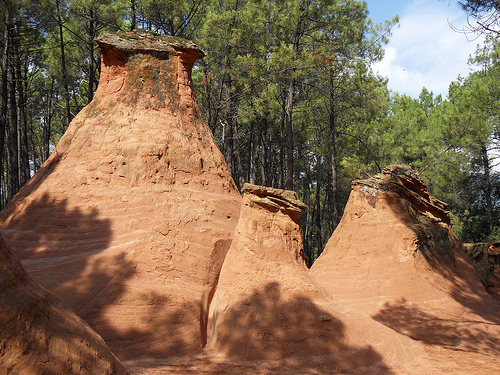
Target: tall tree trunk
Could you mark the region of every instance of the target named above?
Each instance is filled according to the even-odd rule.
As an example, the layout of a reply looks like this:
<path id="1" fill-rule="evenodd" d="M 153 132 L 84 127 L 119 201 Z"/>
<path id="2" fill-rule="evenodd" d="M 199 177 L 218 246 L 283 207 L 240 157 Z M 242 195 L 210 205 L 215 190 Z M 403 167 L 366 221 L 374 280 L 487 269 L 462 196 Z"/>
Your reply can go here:
<path id="1" fill-rule="evenodd" d="M 331 135 L 331 156 L 330 160 L 331 168 L 331 187 L 332 185 L 331 194 L 331 222 L 330 221 L 331 229 L 331 233 L 336 228 L 340 221 L 340 214 L 338 178 L 338 167 L 337 144 L 337 129 L 335 103 L 335 83 L 333 74 L 330 74 L 329 87 L 329 92 L 330 96 L 329 101 L 329 124 Z"/>
<path id="2" fill-rule="evenodd" d="M 285 130 L 286 136 L 286 144 L 287 166 L 286 180 L 285 185 L 286 189 L 290 190 L 294 190 L 294 159 L 293 152 L 294 154 L 293 131 L 293 110 L 295 86 L 295 80 L 293 77 L 290 81 L 288 92 L 288 97 L 286 111 L 286 126 Z"/>
<path id="3" fill-rule="evenodd" d="M 250 132 L 248 152 L 248 166 L 247 181 L 252 184 L 255 184 L 256 180 L 256 170 L 255 161 L 257 157 L 257 150 L 259 146 L 254 140 L 254 130 L 255 126 L 253 120 L 250 125 Z M 261 185 L 265 186 L 262 182 Z"/>
<path id="4" fill-rule="evenodd" d="M 72 119 L 70 103 L 70 96 L 66 65 L 65 49 L 63 29 L 63 22 L 60 9 L 60 4 L 59 0 L 56 0 L 56 6 L 59 28 L 59 38 L 61 58 L 61 64 L 62 78 L 64 90 L 64 95 L 66 107 L 65 106 L 66 114 L 66 127 L 70 123 Z"/>
<path id="5" fill-rule="evenodd" d="M 332 205 L 331 209 L 332 211 L 332 217 L 331 230 L 333 231 L 337 226 L 340 221 L 340 211 L 338 191 L 339 191 L 338 184 L 338 168 L 337 145 L 336 146 L 337 138 L 336 129 L 335 114 L 332 107 L 330 114 L 331 143 L 331 156 L 330 160 L 331 166 Z"/>
<path id="6" fill-rule="evenodd" d="M 300 220 L 302 230 L 304 250 L 304 256 L 307 266 L 311 268 L 313 258 L 311 252 L 311 238 L 309 233 L 310 231 L 310 214 L 308 209 L 305 213 Z M 311 185 L 309 177 L 308 179 L 309 174 L 306 174 L 306 178 L 302 179 L 303 201 L 305 202 L 309 202 L 311 193 L 310 190 Z"/>
<path id="7" fill-rule="evenodd" d="M 240 138 L 238 130 L 238 123 L 235 118 L 232 123 L 233 123 L 234 127 L 233 133 L 234 135 L 234 144 L 236 152 L 235 154 L 236 158 L 237 170 L 237 175 L 236 179 L 239 181 L 237 183 L 239 188 L 241 189 L 245 181 L 244 175 L 245 177 L 245 175 L 242 163 L 242 159 L 241 155 L 243 151 L 240 142 Z"/>
<path id="8" fill-rule="evenodd" d="M 43 154 L 41 162 L 45 162 L 48 158 L 50 154 L 51 129 L 51 123 L 53 115 L 52 106 L 52 102 L 54 95 L 54 89 L 55 79 L 56 78 L 52 77 L 50 90 L 48 94 L 47 105 L 46 113 L 43 120 L 43 132 L 42 130 L 43 138 Z"/>
<path id="9" fill-rule="evenodd" d="M 136 0 L 131 0 L 131 21 L 130 30 L 133 31 L 137 28 L 136 8 Z"/>
<path id="10" fill-rule="evenodd" d="M 267 179 L 268 171 L 268 163 L 267 140 L 267 136 L 268 122 L 266 116 L 262 116 L 259 128 L 260 132 L 261 160 L 260 167 L 261 165 L 261 178 L 263 186 L 267 186 L 268 182 L 268 177 Z"/>
<path id="11" fill-rule="evenodd" d="M 89 74 L 88 81 L 89 79 L 87 98 L 87 102 L 88 104 L 92 101 L 94 93 L 95 75 L 94 47 L 94 40 L 96 36 L 95 26 L 95 22 L 94 17 L 95 19 L 94 9 L 90 7 L 89 14 L 89 33 L 88 37 L 89 55 Z"/>
<path id="12" fill-rule="evenodd" d="M 7 160 L 8 188 L 8 193 L 7 195 L 9 202 L 19 190 L 20 186 L 19 187 L 18 148 L 18 136 L 17 132 L 18 126 L 16 91 L 16 83 L 15 70 L 11 68 L 10 96 L 9 94 L 10 104 L 10 125 L 7 129 L 7 146 L 8 156 Z"/>
<path id="13" fill-rule="evenodd" d="M 281 115 L 280 124 L 280 147 L 279 170 L 279 174 L 280 188 L 285 188 L 285 173 L 284 169 L 285 159 L 285 151 L 286 147 L 285 138 L 285 133 L 286 111 L 286 106 L 283 106 Z"/>
<path id="14" fill-rule="evenodd" d="M 201 65 L 202 63 L 203 69 L 204 82 L 205 106 L 205 111 L 206 121 L 213 134 L 215 135 L 216 124 L 214 120 L 215 116 L 212 116 L 213 109 L 212 106 L 213 106 L 211 98 L 211 94 L 209 78 L 205 61 L 202 60 Z"/>
<path id="15" fill-rule="evenodd" d="M 486 145 L 483 144 L 481 148 L 481 157 L 483 165 L 484 177 L 484 190 L 486 205 L 486 213 L 488 229 L 488 236 L 493 232 L 493 210 L 492 197 L 491 174 L 491 169 L 489 157 L 488 157 Z"/>
<path id="16" fill-rule="evenodd" d="M 1 94 L 0 92 L 1 97 L 0 130 L 0 185 L 3 180 L 4 182 L 3 164 L 4 160 L 3 159 L 5 150 L 5 141 L 6 131 L 9 125 L 8 122 L 8 100 L 9 96 L 8 87 L 8 64 L 10 52 L 10 47 L 11 17 L 9 6 L 5 6 L 4 21 L 3 43 L 4 47 L 2 57 L 1 67 L 2 71 Z M 2 184 L 2 197 L 4 198 L 0 203 L 1 208 L 3 208 L 5 196 L 5 190 Z"/>
<path id="17" fill-rule="evenodd" d="M 322 232 L 321 205 L 321 161 L 318 156 L 316 166 L 316 181 L 315 204 L 314 212 L 315 218 L 315 225 L 316 241 L 317 251 L 318 257 L 322 253 L 323 249 Z"/>
<path id="18" fill-rule="evenodd" d="M 19 44 L 22 36 L 17 35 L 13 40 L 12 46 L 14 58 L 12 62 L 15 70 L 17 102 L 17 106 L 16 110 L 17 116 L 17 132 L 18 172 L 19 189 L 29 180 L 30 176 L 29 158 L 28 137 L 27 133 L 28 125 L 28 121 L 26 113 L 26 108 L 25 87 L 26 81 L 21 64 L 22 60 L 20 55 Z"/>
<path id="19" fill-rule="evenodd" d="M 234 148 L 233 123 L 232 125 L 233 117 L 233 112 L 231 95 L 230 91 L 231 87 L 231 78 L 228 74 L 224 84 L 226 104 L 226 118 L 224 144 L 225 154 L 230 173 L 231 173 L 236 183 L 239 183 L 235 175 L 234 160 Z"/>

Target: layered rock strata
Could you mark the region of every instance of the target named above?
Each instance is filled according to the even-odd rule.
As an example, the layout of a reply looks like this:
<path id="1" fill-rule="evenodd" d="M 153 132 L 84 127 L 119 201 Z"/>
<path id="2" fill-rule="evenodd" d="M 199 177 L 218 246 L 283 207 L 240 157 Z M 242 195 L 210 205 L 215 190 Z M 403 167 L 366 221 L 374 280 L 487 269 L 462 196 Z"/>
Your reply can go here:
<path id="1" fill-rule="evenodd" d="M 424 183 L 418 174 L 406 166 L 393 165 L 384 169 L 381 173 L 366 180 L 355 181 L 341 221 L 332 235 L 323 252 L 311 268 L 311 274 L 339 302 L 368 314 L 389 327 L 422 341 L 469 350 L 499 353 L 500 321 L 497 313 L 499 306 L 485 291 L 476 272 L 451 231 L 446 205 L 430 196 Z"/>
<path id="2" fill-rule="evenodd" d="M 48 160 L 0 215 L 0 224 L 4 237 L 35 280 L 64 299 L 98 332 L 121 359 L 142 356 L 160 356 L 197 352 L 205 345 L 208 306 L 214 292 L 219 271 L 238 218 L 241 198 L 210 130 L 202 120 L 192 87 L 191 70 L 196 59 L 203 56 L 203 52 L 191 43 L 180 39 L 143 32 L 106 34 L 97 39 L 101 52 L 102 64 L 100 82 L 93 101 L 75 117 Z"/>
<path id="3" fill-rule="evenodd" d="M 246 184 L 243 188 L 243 201 L 234 239 L 222 268 L 218 287 L 211 307 L 212 333 L 211 341 L 216 349 L 228 356 L 252 359 L 271 359 L 298 358 L 297 366 L 305 368 L 319 365 L 314 359 L 321 355 L 321 366 L 346 371 L 361 367 L 377 367 L 377 371 L 388 370 L 388 366 L 416 355 L 419 349 L 415 343 L 367 317 L 338 305 L 327 296 L 310 276 L 304 261 L 302 237 L 298 220 L 306 207 L 297 197 L 294 192 Z"/>
<path id="4" fill-rule="evenodd" d="M 89 374 L 110 374 L 118 375 L 127 374 L 126 370 L 111 352 L 102 338 L 83 322 L 69 306 L 52 293 L 39 286 L 27 273 L 0 235 L 0 374 Z"/>

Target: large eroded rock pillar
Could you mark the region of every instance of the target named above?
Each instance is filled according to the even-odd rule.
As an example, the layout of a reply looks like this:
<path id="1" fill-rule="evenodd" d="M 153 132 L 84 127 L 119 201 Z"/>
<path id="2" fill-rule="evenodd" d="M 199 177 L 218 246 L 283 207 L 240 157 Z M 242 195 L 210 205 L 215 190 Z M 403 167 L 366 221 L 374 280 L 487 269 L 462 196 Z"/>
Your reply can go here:
<path id="1" fill-rule="evenodd" d="M 199 351 L 206 342 L 207 309 L 216 285 L 218 274 L 238 218 L 241 198 L 210 130 L 202 120 L 192 88 L 191 69 L 196 59 L 204 53 L 191 42 L 147 32 L 104 34 L 98 41 L 102 58 L 100 82 L 93 101 L 76 116 L 49 159 L 0 215 L 0 225 L 5 238 L 35 280 L 64 299 L 98 332 L 121 359 L 140 356 L 161 356 Z"/>

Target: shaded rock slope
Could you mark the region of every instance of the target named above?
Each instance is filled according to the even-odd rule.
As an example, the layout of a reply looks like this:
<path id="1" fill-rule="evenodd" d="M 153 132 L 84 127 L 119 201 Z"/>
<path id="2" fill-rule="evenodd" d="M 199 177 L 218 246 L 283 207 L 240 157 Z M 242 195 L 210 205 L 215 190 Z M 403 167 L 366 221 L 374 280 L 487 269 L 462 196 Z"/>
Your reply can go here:
<path id="1" fill-rule="evenodd" d="M 60 296 L 103 337 L 120 359 L 144 356 L 160 356 L 197 352 L 205 345 L 208 308 L 222 263 L 238 218 L 241 198 L 210 130 L 202 120 L 192 88 L 191 70 L 195 60 L 204 54 L 198 47 L 184 40 L 145 32 L 104 34 L 97 41 L 101 50 L 102 64 L 100 82 L 93 101 L 75 117 L 48 160 L 0 215 L 2 233 L 29 273 L 38 283 Z"/>
<path id="2" fill-rule="evenodd" d="M 34 375 L 79 374 L 113 374 L 117 375 L 128 374 L 123 366 L 110 351 L 103 339 L 81 320 L 69 306 L 52 293 L 39 286 L 26 272 L 11 250 L 0 235 L 0 373 L 17 375 L 26 374 Z"/>
<path id="3" fill-rule="evenodd" d="M 463 248 L 475 266 L 481 276 L 481 280 L 487 291 L 500 302 L 500 241 L 491 241 L 488 243 L 471 243 L 463 244 Z"/>
<path id="4" fill-rule="evenodd" d="M 336 303 L 327 296 L 310 276 L 304 260 L 302 238 L 298 221 L 306 206 L 298 200 L 294 192 L 245 184 L 242 207 L 234 238 L 223 265 L 218 285 L 211 309 L 211 345 L 226 356 L 258 360 L 279 360 L 292 357 L 297 358 L 296 367 L 304 370 L 321 366 L 325 369 L 349 371 L 359 368 L 371 368 L 374 373 L 381 371 L 389 373 L 390 366 L 406 361 L 420 353 L 420 347 L 412 340 L 355 311 L 347 309 Z"/>
<path id="5" fill-rule="evenodd" d="M 423 181 L 417 173 L 402 165 L 393 165 L 384 169 L 381 173 L 366 180 L 355 181 L 341 222 L 329 240 L 324 251 L 311 268 L 311 274 L 340 303 L 368 314 L 378 321 L 413 338 L 429 343 L 496 355 L 500 353 L 500 319 L 498 313 L 500 306 L 484 289 L 477 273 L 450 230 L 449 220 L 445 204 L 431 197 Z"/>

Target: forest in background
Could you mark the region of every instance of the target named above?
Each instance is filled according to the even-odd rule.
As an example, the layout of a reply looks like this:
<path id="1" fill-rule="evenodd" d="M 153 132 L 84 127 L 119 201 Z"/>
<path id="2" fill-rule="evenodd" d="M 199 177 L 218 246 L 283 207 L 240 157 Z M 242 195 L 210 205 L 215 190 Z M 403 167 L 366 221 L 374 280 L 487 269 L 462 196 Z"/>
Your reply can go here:
<path id="1" fill-rule="evenodd" d="M 311 264 L 321 251 L 341 219 L 352 181 L 376 174 L 386 165 L 397 163 L 407 164 L 421 173 L 433 196 L 448 203 L 455 235 L 463 242 L 481 242 L 500 236 L 500 177 L 498 165 L 500 160 L 500 43 L 492 24 L 483 23 L 483 31 L 490 34 L 469 62 L 475 69 L 466 77 L 459 77 L 450 84 L 448 97 L 436 96 L 423 87 L 419 98 L 388 91 L 386 78 L 375 76 L 370 67 L 383 57 L 383 49 L 398 21 L 397 17 L 377 25 L 372 23 L 365 2 L 355 0 L 120 0 L 0 0 L 0 73 L 0 208 L 4 207 L 44 162 L 74 116 L 91 101 L 99 80 L 100 58 L 94 38 L 108 31 L 143 29 L 190 39 L 203 48 L 208 56 L 198 61 L 192 73 L 200 108 L 224 155 L 235 181 L 240 188 L 244 182 L 294 190 L 309 208 L 301 220 L 307 264 Z M 494 15 L 499 14 L 494 1 L 467 1 L 464 9 L 470 16 L 480 17 L 487 11 Z"/>

